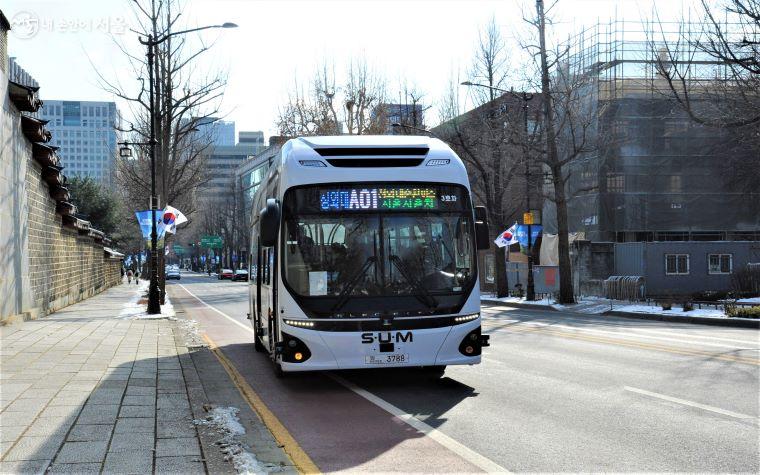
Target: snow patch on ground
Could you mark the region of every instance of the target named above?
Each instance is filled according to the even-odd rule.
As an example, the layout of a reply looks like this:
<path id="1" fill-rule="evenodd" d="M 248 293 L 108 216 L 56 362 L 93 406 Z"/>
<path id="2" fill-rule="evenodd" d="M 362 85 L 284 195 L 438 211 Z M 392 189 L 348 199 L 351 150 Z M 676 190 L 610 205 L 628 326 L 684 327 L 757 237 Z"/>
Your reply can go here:
<path id="1" fill-rule="evenodd" d="M 184 332 L 185 344 L 188 348 L 193 348 L 206 347 L 208 346 L 201 336 L 199 325 L 197 321 L 189 319 L 174 317 L 168 317 L 167 320 L 175 321 Z"/>
<path id="2" fill-rule="evenodd" d="M 635 305 L 626 305 L 619 307 L 615 307 L 615 310 L 623 312 L 640 313 L 663 315 L 692 316 L 690 317 L 726 317 L 725 313 L 721 310 L 711 309 L 694 309 L 690 311 L 685 311 L 680 307 L 673 306 L 672 310 L 664 310 L 659 306 Z"/>
<path id="3" fill-rule="evenodd" d="M 663 310 L 660 305 L 624 304 L 617 300 L 610 306 L 610 300 L 598 297 L 581 297 L 577 303 L 569 305 L 557 304 L 553 298 L 534 301 L 527 301 L 523 298 L 515 297 L 500 298 L 481 296 L 481 300 L 492 302 L 496 301 L 547 308 L 552 308 L 556 310 L 568 310 L 576 312 L 591 314 L 601 314 L 609 310 L 613 310 L 623 312 L 640 313 L 656 315 L 671 315 L 701 317 L 727 317 L 722 309 L 694 309 L 690 311 L 683 311 L 682 307 L 673 306 L 672 310 Z"/>
<path id="4" fill-rule="evenodd" d="M 503 297 L 501 298 L 485 296 L 481 296 L 481 300 L 496 301 L 519 304 L 538 306 L 544 307 L 549 306 L 556 303 L 553 298 L 546 298 L 539 300 L 532 301 L 528 301 L 521 297 Z"/>
<path id="5" fill-rule="evenodd" d="M 141 303 L 141 300 L 146 300 L 149 284 L 149 280 L 140 280 L 138 285 L 135 286 L 133 297 L 129 301 L 125 303 L 122 310 L 117 318 L 124 319 L 169 319 L 175 317 L 175 311 L 168 296 L 165 296 L 165 304 L 161 306 L 161 314 L 147 314 L 147 304 L 145 301 Z"/>
<path id="6" fill-rule="evenodd" d="M 196 425 L 207 425 L 222 435 L 222 438 L 214 443 L 219 446 L 227 461 L 231 461 L 239 474 L 261 474 L 281 471 L 283 467 L 258 461 L 254 455 L 248 451 L 239 438 L 245 434 L 245 430 L 237 416 L 239 409 L 234 407 L 217 407 L 212 409 L 206 418 L 193 420 Z"/>
<path id="7" fill-rule="evenodd" d="M 742 303 L 755 303 L 760 304 L 760 297 L 752 297 L 754 298 L 750 298 L 738 299 L 737 302 Z"/>

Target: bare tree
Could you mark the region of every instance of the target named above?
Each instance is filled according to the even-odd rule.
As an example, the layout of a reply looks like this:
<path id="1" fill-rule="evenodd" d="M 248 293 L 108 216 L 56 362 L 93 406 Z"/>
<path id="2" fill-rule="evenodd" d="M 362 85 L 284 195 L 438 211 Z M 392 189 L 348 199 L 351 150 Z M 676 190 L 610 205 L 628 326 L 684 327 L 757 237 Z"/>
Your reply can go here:
<path id="1" fill-rule="evenodd" d="M 760 0 L 726 0 L 723 4 L 723 12 L 706 1 L 700 2 L 702 17 L 698 27 L 681 20 L 676 37 L 671 36 L 663 22 L 655 18 L 660 30 L 649 37 L 649 47 L 655 59 L 655 66 L 659 81 L 654 86 L 666 92 L 695 123 L 721 131 L 723 138 L 718 145 L 726 158 L 725 173 L 733 188 L 755 193 L 760 175 L 760 115 L 760 9 Z"/>
<path id="2" fill-rule="evenodd" d="M 200 126 L 209 122 L 217 113 L 226 82 L 225 76 L 219 73 L 204 74 L 195 67 L 199 58 L 210 50 L 212 45 L 201 42 L 200 47 L 190 47 L 185 36 L 172 37 L 172 32 L 179 30 L 178 23 L 182 13 L 182 0 L 133 0 L 133 8 L 137 21 L 137 30 L 142 38 L 165 39 L 155 46 L 154 85 L 154 115 L 156 134 L 156 189 L 160 207 L 169 204 L 182 208 L 184 213 L 191 215 L 195 209 L 195 191 L 207 180 L 205 158 L 212 138 L 198 132 Z M 118 130 L 126 134 L 135 142 L 148 143 L 150 138 L 150 112 L 147 61 L 143 56 L 131 54 L 126 46 L 117 42 L 117 46 L 129 59 L 133 70 L 140 83 L 137 95 L 129 92 L 132 88 L 123 86 L 118 78 L 110 79 L 100 74 L 101 85 L 104 89 L 127 102 L 131 118 L 124 127 L 118 125 Z M 120 184 L 126 191 L 130 205 L 144 207 L 146 197 L 150 195 L 150 166 L 147 146 L 142 146 L 135 158 L 121 159 L 117 162 L 117 176 Z M 163 261 L 164 253 L 161 249 L 157 254 L 160 261 L 158 269 L 162 300 L 164 295 Z"/>
<path id="3" fill-rule="evenodd" d="M 490 221 L 501 232 L 516 216 L 521 203 L 508 190 L 520 173 L 525 158 L 516 144 L 516 135 L 522 134 L 520 115 L 513 114 L 511 110 L 520 108 L 510 96 L 498 91 L 506 87 L 506 82 L 509 72 L 509 58 L 506 45 L 493 18 L 481 32 L 472 66 L 467 76 L 484 87 L 473 87 L 470 92 L 477 107 L 465 114 L 461 114 L 459 98 L 457 91 L 458 81 L 451 81 L 449 94 L 442 100 L 441 115 L 445 122 L 435 130 L 458 154 L 466 164 L 470 178 L 472 190 L 476 200 L 487 207 Z M 493 247 L 497 296 L 503 297 L 508 295 L 508 284 L 506 276 L 505 248 Z"/>
<path id="4" fill-rule="evenodd" d="M 550 187 L 544 195 L 554 206 L 558 237 L 558 259 L 560 279 L 559 303 L 574 303 L 574 296 L 569 248 L 568 193 L 568 182 L 574 172 L 575 162 L 596 149 L 599 144 L 591 139 L 597 116 L 597 111 L 593 100 L 592 87 L 596 78 L 593 71 L 582 70 L 568 60 L 569 44 L 552 49 L 547 45 L 546 34 L 548 20 L 543 0 L 536 0 L 536 17 L 525 19 L 535 30 L 538 43 L 526 46 L 534 58 L 540 86 L 542 111 L 540 125 L 544 148 L 538 154 L 550 181 Z"/>
<path id="5" fill-rule="evenodd" d="M 364 59 L 349 61 L 342 86 L 338 86 L 333 68 L 323 64 L 305 87 L 297 83 L 289 95 L 286 104 L 280 109 L 276 124 L 280 135 L 289 136 L 350 134 L 359 135 L 384 133 L 386 125 L 381 116 L 377 114 L 378 106 L 384 102 L 386 97 L 386 89 L 385 82 L 380 75 L 371 70 Z"/>

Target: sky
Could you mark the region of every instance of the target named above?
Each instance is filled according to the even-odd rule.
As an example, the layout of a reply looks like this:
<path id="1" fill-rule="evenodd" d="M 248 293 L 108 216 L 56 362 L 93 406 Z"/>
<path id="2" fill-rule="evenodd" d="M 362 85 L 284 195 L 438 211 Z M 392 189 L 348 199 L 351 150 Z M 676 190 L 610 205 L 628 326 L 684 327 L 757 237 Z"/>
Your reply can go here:
<path id="1" fill-rule="evenodd" d="M 303 83 L 312 77 L 319 64 L 330 63 L 340 75 L 350 60 L 364 57 L 370 67 L 386 79 L 390 93 L 397 93 L 404 81 L 424 93 L 428 125 L 437 125 L 437 109 L 453 76 L 466 81 L 480 29 L 493 17 L 511 46 L 515 64 L 524 53 L 516 44 L 527 32 L 522 13 L 532 13 L 535 4 L 529 0 L 182 0 L 185 5 L 179 24 L 182 29 L 234 21 L 239 28 L 192 33 L 191 44 L 213 43 L 212 53 L 198 62 L 198 74 L 221 72 L 228 76 L 221 111 L 225 119 L 235 121 L 237 130 L 263 130 L 266 137 L 276 134 L 275 117 L 298 81 Z M 4 0 L 0 6 L 14 27 L 9 36 L 9 54 L 41 84 L 41 99 L 114 101 L 124 110 L 125 103 L 103 89 L 99 76 L 118 82 L 128 91 L 138 91 L 139 85 L 119 44 L 134 55 L 144 54 L 132 29 L 136 24 L 131 0 Z M 675 19 L 690 0 L 560 0 L 551 13 L 555 19 L 553 34 L 560 39 L 585 26 L 617 16 L 635 22 L 650 14 L 654 3 L 662 19 Z M 37 28 L 25 28 L 24 19 L 36 19 Z"/>

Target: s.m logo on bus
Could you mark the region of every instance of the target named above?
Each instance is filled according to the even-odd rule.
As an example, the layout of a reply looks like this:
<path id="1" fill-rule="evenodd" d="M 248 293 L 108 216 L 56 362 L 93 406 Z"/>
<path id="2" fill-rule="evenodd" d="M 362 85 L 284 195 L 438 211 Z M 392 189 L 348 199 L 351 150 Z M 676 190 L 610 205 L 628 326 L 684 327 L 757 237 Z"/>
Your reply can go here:
<path id="1" fill-rule="evenodd" d="M 413 342 L 413 335 L 411 331 L 406 332 L 396 332 L 393 334 L 392 332 L 362 333 L 361 337 L 363 344 L 370 344 L 376 341 L 380 343 L 389 343 L 393 342 L 397 343 L 408 342 Z"/>

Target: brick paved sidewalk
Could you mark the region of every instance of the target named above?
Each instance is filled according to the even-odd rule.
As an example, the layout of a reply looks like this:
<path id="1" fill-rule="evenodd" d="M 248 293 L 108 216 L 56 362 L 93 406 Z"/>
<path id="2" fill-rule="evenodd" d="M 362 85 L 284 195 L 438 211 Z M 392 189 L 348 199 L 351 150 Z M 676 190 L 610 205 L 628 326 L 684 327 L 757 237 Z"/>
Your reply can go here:
<path id="1" fill-rule="evenodd" d="M 117 318 L 124 305 L 135 295 L 135 287 L 122 284 L 87 300 L 68 307 L 45 318 L 0 328 L 0 473 L 86 473 L 90 472 L 121 473 L 201 473 L 218 470 L 220 466 L 210 467 L 203 450 L 193 418 L 198 412 L 190 395 L 202 385 L 181 337 L 180 325 L 170 320 L 127 320 Z"/>

